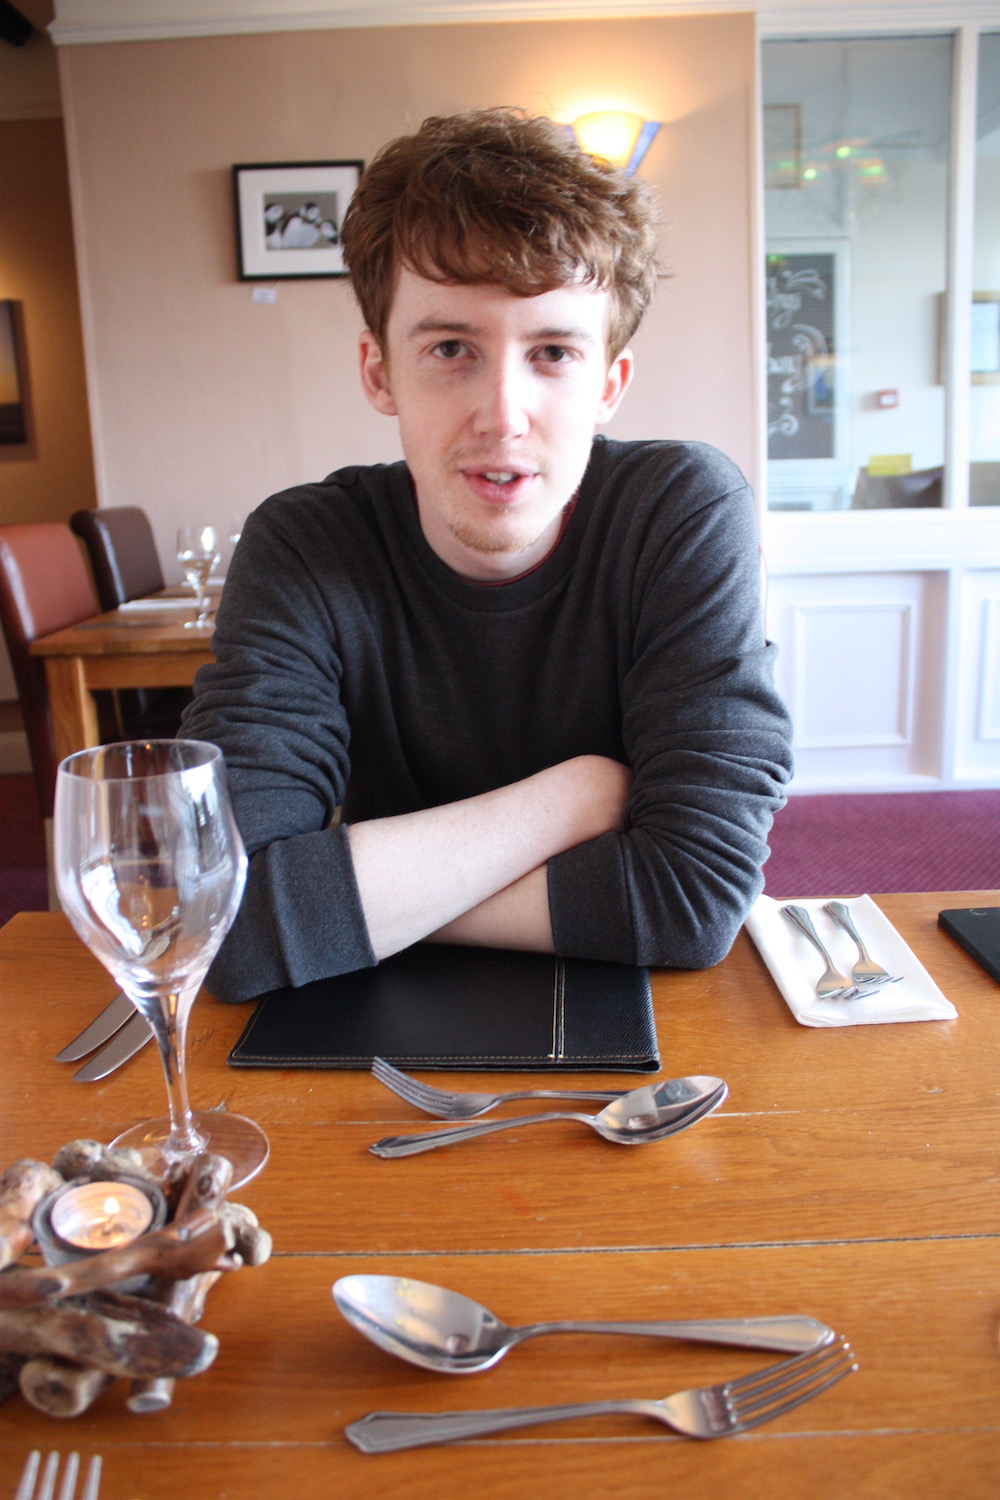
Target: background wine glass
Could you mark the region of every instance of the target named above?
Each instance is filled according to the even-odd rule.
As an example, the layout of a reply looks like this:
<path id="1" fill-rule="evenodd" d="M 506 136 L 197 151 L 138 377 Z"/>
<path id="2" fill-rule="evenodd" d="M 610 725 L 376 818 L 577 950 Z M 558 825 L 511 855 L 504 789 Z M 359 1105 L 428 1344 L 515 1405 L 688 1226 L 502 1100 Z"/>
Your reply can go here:
<path id="1" fill-rule="evenodd" d="M 180 527 L 177 534 L 177 556 L 184 570 L 186 579 L 195 592 L 198 604 L 198 613 L 194 620 L 185 622 L 186 627 L 197 628 L 207 625 L 210 609 L 210 596 L 208 584 L 211 573 L 220 560 L 219 542 L 215 528 L 211 526 Z"/>
<path id="2" fill-rule="evenodd" d="M 232 516 L 228 522 L 227 533 L 228 539 L 233 549 L 240 540 L 245 519 L 243 515 L 238 514 Z"/>
<path id="3" fill-rule="evenodd" d="M 63 761 L 58 770 L 54 822 L 54 858 L 59 899 L 76 932 L 112 975 L 154 1030 L 166 1077 L 169 1115 L 126 1130 L 113 1144 L 137 1147 L 150 1169 L 163 1177 L 174 1163 L 206 1149 L 231 1160 L 235 1188 L 256 1174 L 268 1156 L 268 1140 L 256 1124 L 238 1115 L 190 1110 L 185 1075 L 186 1030 L 190 1009 L 210 963 L 236 915 L 245 881 L 246 857 L 231 806 L 222 754 L 216 746 L 201 741 L 166 740 L 115 744 L 81 752 Z"/>

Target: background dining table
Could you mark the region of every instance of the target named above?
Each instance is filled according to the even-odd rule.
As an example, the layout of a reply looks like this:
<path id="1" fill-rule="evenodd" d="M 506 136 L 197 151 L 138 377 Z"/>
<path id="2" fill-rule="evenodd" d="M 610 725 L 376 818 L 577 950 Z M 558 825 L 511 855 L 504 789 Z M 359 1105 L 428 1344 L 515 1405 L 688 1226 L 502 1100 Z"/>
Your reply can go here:
<path id="1" fill-rule="evenodd" d="M 185 592 L 169 587 L 160 594 L 104 613 L 33 640 L 28 651 L 44 661 L 57 760 L 101 743 L 94 692 L 99 690 L 191 686 L 199 667 L 213 660 L 211 645 L 212 625 L 193 627 L 197 602 L 188 596 L 183 607 L 177 607 Z"/>
<path id="2" fill-rule="evenodd" d="M 1000 987 L 936 926 L 940 908 L 1000 904 L 1000 890 L 875 898 L 958 1010 L 958 1020 L 809 1030 L 794 1021 L 745 931 L 723 963 L 705 972 L 655 971 L 652 981 L 664 1075 L 718 1074 L 731 1088 L 724 1107 L 689 1131 L 643 1149 L 619 1149 L 574 1122 L 509 1132 L 402 1160 L 377 1160 L 367 1146 L 382 1135 L 436 1127 L 361 1071 L 228 1069 L 225 1058 L 251 1012 L 202 996 L 192 1014 L 188 1073 L 193 1102 L 248 1114 L 269 1132 L 272 1156 L 260 1177 L 235 1194 L 275 1236 L 271 1261 L 227 1275 L 210 1293 L 202 1325 L 219 1336 L 220 1354 L 205 1374 L 177 1384 L 173 1407 L 154 1416 L 129 1413 L 121 1381 L 80 1418 L 59 1423 L 14 1397 L 0 1408 L 0 1496 L 10 1495 L 31 1446 L 103 1454 L 102 1500 L 302 1500 L 302 1496 L 582 1500 L 591 1497 L 865 1500 L 996 1500 L 1000 1476 Z M 664 1394 L 764 1367 L 767 1353 L 625 1337 L 550 1336 L 515 1349 L 491 1372 L 457 1378 L 414 1369 L 368 1343 L 338 1316 L 329 1290 L 336 1278 L 361 1271 L 409 1276 L 455 1289 L 484 1302 L 509 1324 L 556 1318 L 626 1319 L 811 1314 L 849 1338 L 861 1368 L 814 1401 L 751 1434 L 695 1443 L 637 1417 L 596 1418 L 371 1458 L 345 1441 L 343 1427 L 372 1410 L 448 1411 Z M 152 1047 L 99 1084 L 77 1084 L 53 1055 L 113 996 L 114 984 L 57 913 L 21 913 L 0 932 L 0 1137 L 5 1165 L 27 1155 L 49 1161 L 66 1140 L 103 1139 L 160 1108 L 163 1083 Z M 450 1087 L 518 1087 L 518 1075 L 423 1075 Z M 617 1073 L 607 1086 L 639 1084 L 642 1077 Z"/>

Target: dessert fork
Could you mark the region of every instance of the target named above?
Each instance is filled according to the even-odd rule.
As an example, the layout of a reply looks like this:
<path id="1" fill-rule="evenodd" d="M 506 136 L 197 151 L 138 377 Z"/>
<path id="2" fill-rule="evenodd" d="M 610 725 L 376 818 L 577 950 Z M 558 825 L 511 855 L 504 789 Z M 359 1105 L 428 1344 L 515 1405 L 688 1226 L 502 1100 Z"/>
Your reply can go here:
<path id="1" fill-rule="evenodd" d="M 626 1090 L 564 1090 L 534 1089 L 495 1094 L 447 1091 L 418 1081 L 377 1056 L 372 1063 L 372 1072 L 376 1080 L 408 1102 L 427 1113 L 442 1119 L 455 1120 L 470 1119 L 486 1113 L 499 1104 L 514 1100 L 538 1098 L 610 1101 L 622 1097 Z"/>
<path id="2" fill-rule="evenodd" d="M 844 903 L 837 901 L 826 902 L 823 909 L 852 939 L 858 948 L 858 960 L 853 967 L 852 978 L 857 985 L 879 985 L 895 981 L 881 965 L 872 961 L 864 943 L 855 925 L 849 907 Z"/>
<path id="3" fill-rule="evenodd" d="M 661 1400 L 618 1399 L 559 1406 L 429 1414 L 373 1412 L 344 1429 L 349 1440 L 364 1453 L 380 1453 L 474 1437 L 525 1426 L 574 1418 L 623 1413 L 647 1416 L 687 1436 L 706 1440 L 742 1432 L 783 1415 L 825 1390 L 858 1368 L 849 1346 L 842 1337 L 818 1352 L 803 1354 L 736 1380 L 677 1393 Z"/>
<path id="4" fill-rule="evenodd" d="M 806 937 L 820 953 L 825 961 L 826 967 L 815 987 L 816 996 L 821 999 L 851 999 L 863 993 L 848 977 L 837 970 L 830 955 L 817 934 L 808 911 L 803 907 L 788 903 L 780 908 L 782 915 Z"/>
<path id="5" fill-rule="evenodd" d="M 28 1456 L 13 1500 L 74 1500 L 80 1457 L 78 1453 L 72 1452 L 67 1455 L 61 1483 L 57 1497 L 55 1489 L 59 1471 L 60 1453 L 53 1451 L 48 1453 L 40 1479 L 41 1452 L 33 1449 Z M 98 1500 L 102 1462 L 100 1455 L 92 1455 L 80 1500 Z"/>

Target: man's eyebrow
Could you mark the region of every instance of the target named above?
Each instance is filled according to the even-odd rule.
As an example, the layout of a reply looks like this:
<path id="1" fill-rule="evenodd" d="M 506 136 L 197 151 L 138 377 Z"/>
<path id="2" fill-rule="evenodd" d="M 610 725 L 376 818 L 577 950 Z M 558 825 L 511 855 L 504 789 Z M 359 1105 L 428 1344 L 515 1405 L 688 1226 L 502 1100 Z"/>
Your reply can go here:
<path id="1" fill-rule="evenodd" d="M 408 331 L 411 337 L 430 333 L 455 336 L 460 335 L 475 336 L 480 330 L 473 323 L 440 318 L 430 315 L 417 321 Z M 599 345 L 602 341 L 586 327 L 564 327 L 545 327 L 528 331 L 524 336 L 525 342 L 546 341 L 573 341 Z"/>
<path id="2" fill-rule="evenodd" d="M 407 333 L 411 336 L 429 333 L 470 334 L 476 332 L 473 324 L 429 316 L 426 316 L 411 326 Z"/>
<path id="3" fill-rule="evenodd" d="M 548 327 L 537 330 L 529 334 L 529 339 L 534 340 L 568 341 L 581 342 L 592 344 L 602 344 L 603 340 L 599 338 L 590 330 L 585 327 Z"/>

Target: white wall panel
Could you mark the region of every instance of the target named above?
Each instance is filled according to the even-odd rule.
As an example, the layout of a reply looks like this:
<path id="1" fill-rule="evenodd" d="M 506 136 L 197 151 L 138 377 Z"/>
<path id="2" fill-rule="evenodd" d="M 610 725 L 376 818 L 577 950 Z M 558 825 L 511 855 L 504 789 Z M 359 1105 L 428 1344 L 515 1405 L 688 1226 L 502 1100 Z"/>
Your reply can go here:
<path id="1" fill-rule="evenodd" d="M 1000 597 L 987 600 L 983 605 L 983 668 L 980 691 L 979 739 L 1000 741 Z"/>
<path id="2" fill-rule="evenodd" d="M 924 785 L 941 777 L 939 724 L 943 687 L 942 641 L 945 621 L 946 576 L 938 573 L 858 573 L 830 575 L 786 575 L 770 580 L 769 631 L 780 647 L 777 682 L 789 705 L 795 727 L 796 791 Z"/>
<path id="3" fill-rule="evenodd" d="M 823 604 L 797 603 L 793 609 L 794 626 L 796 741 L 797 748 L 859 747 L 909 744 L 912 738 L 912 667 L 916 613 L 912 602 L 890 600 L 862 605 L 853 598 Z"/>
<path id="4" fill-rule="evenodd" d="M 959 658 L 958 731 L 956 745 L 956 772 L 959 777 L 1000 782 L 1000 569 L 968 570 L 961 582 L 961 621 Z"/>

